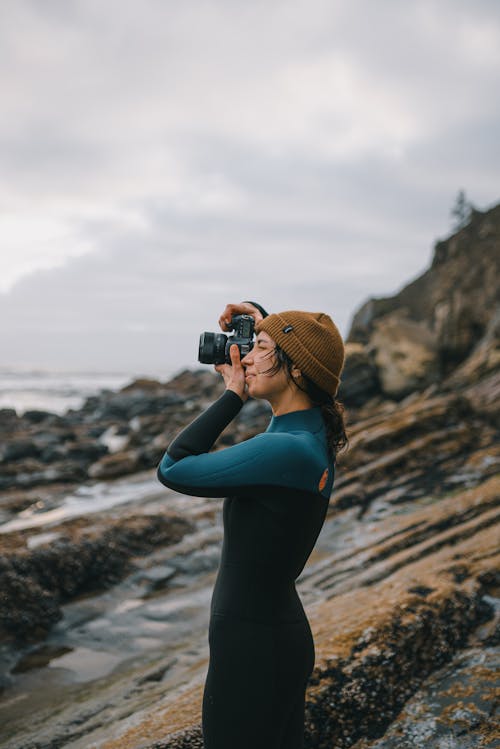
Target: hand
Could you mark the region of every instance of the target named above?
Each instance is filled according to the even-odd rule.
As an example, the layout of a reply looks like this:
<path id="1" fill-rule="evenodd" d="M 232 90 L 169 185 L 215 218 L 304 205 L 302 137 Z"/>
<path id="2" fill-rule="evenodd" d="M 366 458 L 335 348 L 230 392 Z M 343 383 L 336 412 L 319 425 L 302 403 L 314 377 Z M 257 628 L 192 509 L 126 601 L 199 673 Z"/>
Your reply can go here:
<path id="1" fill-rule="evenodd" d="M 223 331 L 228 331 L 229 329 L 228 325 L 230 322 L 233 315 L 240 314 L 246 314 L 250 315 L 254 318 L 254 322 L 256 323 L 263 319 L 261 312 L 253 305 L 247 302 L 243 302 L 239 304 L 228 304 L 219 319 L 219 325 Z"/>
<path id="2" fill-rule="evenodd" d="M 218 364 L 213 368 L 222 375 L 226 385 L 226 389 L 231 390 L 237 394 L 244 402 L 248 399 L 248 394 L 245 379 L 245 371 L 241 363 L 240 356 L 240 352 L 237 344 L 232 344 L 230 347 L 231 365 L 225 364 Z"/>

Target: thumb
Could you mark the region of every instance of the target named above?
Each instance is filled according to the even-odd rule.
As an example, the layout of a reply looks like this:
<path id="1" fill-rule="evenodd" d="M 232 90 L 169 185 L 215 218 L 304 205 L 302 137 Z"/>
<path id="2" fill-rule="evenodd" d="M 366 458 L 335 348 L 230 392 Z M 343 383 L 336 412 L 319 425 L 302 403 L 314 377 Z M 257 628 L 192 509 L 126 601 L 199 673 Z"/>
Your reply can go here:
<path id="1" fill-rule="evenodd" d="M 240 362 L 240 355 L 239 348 L 237 344 L 232 344 L 230 347 L 230 352 L 231 360 L 233 364 L 239 364 Z"/>

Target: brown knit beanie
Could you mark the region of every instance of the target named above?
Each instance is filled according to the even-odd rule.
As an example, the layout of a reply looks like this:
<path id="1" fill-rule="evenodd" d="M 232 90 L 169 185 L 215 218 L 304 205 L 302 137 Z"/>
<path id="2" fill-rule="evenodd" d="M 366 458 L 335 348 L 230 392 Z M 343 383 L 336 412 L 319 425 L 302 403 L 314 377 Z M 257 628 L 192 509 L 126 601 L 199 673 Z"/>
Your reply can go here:
<path id="1" fill-rule="evenodd" d="M 344 362 L 344 345 L 339 330 L 328 314 L 319 312 L 315 313 L 292 310 L 269 315 L 257 323 L 255 329 L 257 333 L 264 331 L 283 349 L 297 367 L 319 387 L 333 396 L 337 394 Z"/>

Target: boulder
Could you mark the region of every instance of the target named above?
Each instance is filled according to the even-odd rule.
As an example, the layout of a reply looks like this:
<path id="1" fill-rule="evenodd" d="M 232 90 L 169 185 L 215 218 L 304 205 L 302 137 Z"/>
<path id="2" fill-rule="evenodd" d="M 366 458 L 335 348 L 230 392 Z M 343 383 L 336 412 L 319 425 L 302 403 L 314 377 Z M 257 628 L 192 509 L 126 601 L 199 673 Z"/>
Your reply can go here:
<path id="1" fill-rule="evenodd" d="M 132 473 L 138 469 L 139 463 L 139 456 L 137 451 L 133 450 L 127 451 L 120 451 L 103 457 L 88 467 L 87 473 L 90 478 L 99 479 L 117 477 Z"/>
<path id="2" fill-rule="evenodd" d="M 32 410 L 28 410 L 23 413 L 23 418 L 29 422 L 36 424 L 41 423 L 47 421 L 53 421 L 54 414 L 43 410 L 33 409 Z"/>
<path id="3" fill-rule="evenodd" d="M 376 351 L 371 351 L 360 343 L 345 343 L 345 361 L 337 397 L 340 401 L 344 401 L 353 406 L 361 405 L 368 399 L 381 393 L 381 386 L 375 358 Z"/>
<path id="4" fill-rule="evenodd" d="M 15 409 L 9 408 L 0 408 L 0 430 L 3 430 L 7 428 L 12 428 L 13 424 L 17 422 L 19 418 Z"/>
<path id="5" fill-rule="evenodd" d="M 160 381 L 153 379 L 144 377 L 142 378 L 136 378 L 131 382 L 120 389 L 120 392 L 127 393 L 132 391 L 139 390 L 145 392 L 155 392 L 162 389 L 164 387 Z"/>
<path id="6" fill-rule="evenodd" d="M 374 328 L 367 350 L 374 364 L 381 390 L 384 395 L 391 398 L 400 399 L 416 390 L 420 390 L 439 380 L 440 370 L 440 357 L 434 336 L 424 323 L 411 320 L 402 311 L 398 310 L 375 321 Z"/>
<path id="7" fill-rule="evenodd" d="M 0 448 L 0 462 L 7 463 L 14 461 L 18 461 L 27 458 L 34 457 L 38 457 L 40 450 L 32 439 L 12 439 Z"/>

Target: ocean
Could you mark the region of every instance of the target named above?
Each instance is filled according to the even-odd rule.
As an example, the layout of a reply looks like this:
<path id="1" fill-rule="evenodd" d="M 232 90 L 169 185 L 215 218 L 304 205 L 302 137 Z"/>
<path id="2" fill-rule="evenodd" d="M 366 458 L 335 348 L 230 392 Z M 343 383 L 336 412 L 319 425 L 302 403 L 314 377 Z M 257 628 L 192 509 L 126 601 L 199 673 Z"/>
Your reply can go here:
<path id="1" fill-rule="evenodd" d="M 0 368 L 0 408 L 14 408 L 19 416 L 28 410 L 36 409 L 48 411 L 59 414 L 64 414 L 70 408 L 77 409 L 82 406 L 86 398 L 97 393 L 103 389 L 117 390 L 136 378 L 132 373 L 108 372 L 73 372 L 38 370 L 19 370 L 4 368 Z M 161 380 L 165 381 L 166 377 L 162 376 Z"/>

